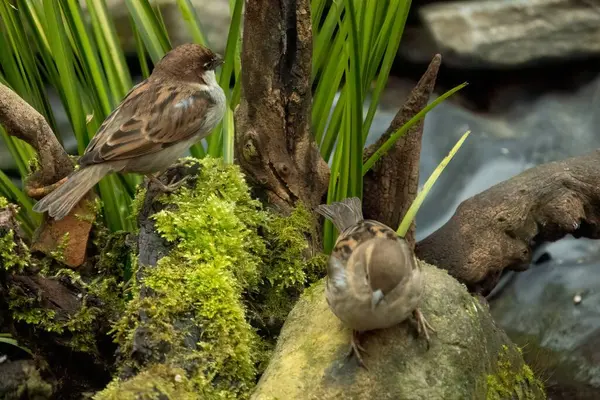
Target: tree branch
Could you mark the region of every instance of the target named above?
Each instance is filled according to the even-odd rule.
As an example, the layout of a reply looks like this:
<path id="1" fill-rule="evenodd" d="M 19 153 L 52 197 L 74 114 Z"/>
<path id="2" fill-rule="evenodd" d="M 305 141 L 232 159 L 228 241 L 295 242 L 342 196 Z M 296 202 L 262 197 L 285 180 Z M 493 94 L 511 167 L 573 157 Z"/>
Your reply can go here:
<path id="1" fill-rule="evenodd" d="M 283 211 L 288 211 L 300 200 L 310 208 L 320 204 L 327 189 L 329 174 L 329 168 L 321 156 L 310 134 L 312 29 L 311 25 L 310 2 L 306 0 L 259 0 L 246 3 L 242 56 L 242 96 L 240 104 L 235 113 L 236 133 L 236 160 L 245 172 L 247 177 L 265 191 L 269 202 L 277 206 Z"/>
<path id="2" fill-rule="evenodd" d="M 26 142 L 35 149 L 39 157 L 40 168 L 27 178 L 25 185 L 25 191 L 31 198 L 40 198 L 52 191 L 55 187 L 64 182 L 66 177 L 73 171 L 73 164 L 43 116 L 8 87 L 0 83 L 0 124 L 4 126 L 8 134 Z M 93 221 L 95 217 L 95 212 L 85 205 L 87 201 L 92 201 L 96 198 L 94 193 L 90 192 L 79 203 L 68 216 L 61 220 L 57 221 L 45 215 L 44 221 L 36 233 L 32 249 L 50 255 L 61 246 L 65 246 L 63 262 L 70 267 L 78 267 L 85 261 L 87 242 Z M 65 242 L 65 233 L 69 233 L 69 239 Z M 75 215 L 86 216 L 80 219 Z"/>
<path id="3" fill-rule="evenodd" d="M 401 138 L 394 145 L 368 172 L 364 177 L 363 207 L 366 218 L 374 219 L 393 227 L 397 227 L 413 202 L 418 192 L 419 166 L 424 120 L 417 123 Z M 434 57 L 425 73 L 410 94 L 404 105 L 395 116 L 389 127 L 376 143 L 365 150 L 364 160 L 368 158 L 389 139 L 392 134 L 406 123 L 427 105 L 428 100 L 434 88 L 437 75 L 441 62 L 441 58 L 439 54 Z M 414 247 L 415 241 L 414 237 L 415 225 L 414 220 L 409 230 L 405 236 L 410 246 Z"/>
<path id="4" fill-rule="evenodd" d="M 419 258 L 445 269 L 474 292 L 487 295 L 497 283 L 504 269 L 520 271 L 527 269 L 531 259 L 532 249 L 544 242 L 555 241 L 571 233 L 574 237 L 600 238 L 600 165 L 600 149 L 588 154 L 534 167 L 461 203 L 449 221 L 439 229 L 417 244 L 416 253 Z"/>
<path id="5" fill-rule="evenodd" d="M 4 85 L 0 83 L 0 124 L 4 126 L 8 134 L 26 142 L 37 151 L 41 167 L 39 173 L 31 179 L 42 185 L 51 185 L 63 178 L 73 171 L 73 165 L 64 149 L 60 144 L 50 127 L 42 115 L 10 89 Z"/>

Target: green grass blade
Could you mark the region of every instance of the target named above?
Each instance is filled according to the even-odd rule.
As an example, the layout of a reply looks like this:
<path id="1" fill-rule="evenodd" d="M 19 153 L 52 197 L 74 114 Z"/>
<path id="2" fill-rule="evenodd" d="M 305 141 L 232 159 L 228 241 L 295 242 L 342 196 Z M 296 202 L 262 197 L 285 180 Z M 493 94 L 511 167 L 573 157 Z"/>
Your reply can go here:
<path id="1" fill-rule="evenodd" d="M 105 71 L 112 98 L 111 104 L 113 107 L 122 99 L 132 86 L 131 76 L 126 62 L 124 53 L 121 48 L 114 24 L 109 16 L 105 0 L 86 0 L 94 33 L 95 39 L 98 44 L 99 52 Z"/>
<path id="2" fill-rule="evenodd" d="M 17 340 L 13 338 L 10 334 L 0 333 L 0 343 L 11 345 L 20 349 L 24 351 L 30 355 L 33 356 L 33 354 L 30 349 L 26 347 L 19 344 Z"/>
<path id="3" fill-rule="evenodd" d="M 224 63 L 221 68 L 219 76 L 219 83 L 221 87 L 225 92 L 228 98 L 230 98 L 230 85 L 231 79 L 235 66 L 235 62 L 238 40 L 240 34 L 241 28 L 243 4 L 243 0 L 236 0 L 233 5 L 231 24 L 229 30 L 224 58 Z M 233 130 L 224 129 L 224 123 L 221 122 L 207 139 L 208 145 L 208 154 L 213 157 L 220 157 L 224 151 L 223 146 L 233 141 L 233 138 L 224 138 L 223 134 L 234 134 Z"/>
<path id="4" fill-rule="evenodd" d="M 335 1 L 328 12 L 322 27 L 315 36 L 313 43 L 312 80 L 314 80 L 321 69 L 328 65 L 325 63 L 332 51 L 340 51 L 334 49 L 339 47 L 344 40 L 343 36 L 340 41 L 337 39 L 340 34 L 335 34 L 336 27 L 338 27 L 339 21 L 344 7 L 341 1 Z"/>
<path id="5" fill-rule="evenodd" d="M 412 118 L 404 125 L 392 134 L 384 144 L 378 149 L 375 152 L 364 164 L 362 170 L 364 176 L 368 171 L 395 143 L 400 137 L 404 136 L 409 129 L 416 123 L 426 116 L 425 115 L 443 101 L 459 90 L 467 86 L 467 82 L 466 82 L 448 91 L 429 104 Z"/>
<path id="6" fill-rule="evenodd" d="M 60 90 L 64 95 L 67 113 L 77 140 L 79 154 L 83 153 L 88 143 L 89 139 L 87 134 L 86 117 L 80 95 L 79 89 L 75 77 L 75 71 L 74 66 L 76 62 L 70 49 L 70 44 L 66 34 L 59 3 L 53 0 L 44 0 L 44 8 L 47 24 L 46 31 L 54 59 L 56 63 L 60 81 Z"/>
<path id="7" fill-rule="evenodd" d="M 145 47 L 144 46 L 143 41 L 139 32 L 135 25 L 135 23 L 132 17 L 130 17 L 130 20 L 135 42 L 136 52 L 140 66 L 143 79 L 146 79 L 150 74 L 150 70 L 148 64 Z"/>
<path id="8" fill-rule="evenodd" d="M 404 237 L 407 232 L 419 209 L 427 195 L 445 168 L 460 148 L 471 132 L 467 131 L 459 140 L 452 149 L 448 155 L 442 161 L 433 172 L 424 185 L 423 189 L 417 196 L 409 208 L 406 214 L 403 218 L 397 231 L 399 236 Z"/>
<path id="9" fill-rule="evenodd" d="M 41 215 L 32 210 L 33 205 L 31 200 L 23 191 L 18 188 L 4 172 L 0 170 L 0 185 L 1 195 L 5 197 L 10 201 L 20 206 L 22 210 L 20 221 L 24 229 L 29 236 L 34 231 L 35 227 L 41 223 Z"/>
<path id="10" fill-rule="evenodd" d="M 371 96 L 371 102 L 365 119 L 363 125 L 363 146 L 366 141 L 379 103 L 381 94 L 386 86 L 391 68 L 396 57 L 403 32 L 406 19 L 407 19 L 411 1 L 400 1 L 399 7 L 394 15 L 401 14 L 401 18 L 392 22 L 387 22 L 391 24 L 391 33 L 386 41 L 388 43 L 381 64 L 374 91 Z M 377 69 L 376 65 L 369 65 L 369 70 L 365 73 L 370 77 L 375 75 Z M 379 55 L 375 53 L 374 57 L 370 57 L 371 60 L 376 59 L 380 59 Z M 370 79 L 364 83 L 367 85 L 370 83 Z"/>
<path id="11" fill-rule="evenodd" d="M 324 138 L 320 150 L 322 158 L 327 161 L 329 160 L 333 151 L 336 141 L 340 135 L 343 115 L 346 102 L 346 97 L 347 89 L 345 86 L 339 96 L 338 101 L 334 109 Z"/>
<path id="12" fill-rule="evenodd" d="M 195 9 L 190 0 L 177 0 L 177 4 L 186 25 L 195 43 L 198 43 L 204 46 L 209 46 L 208 41 L 202 30 L 200 21 L 196 13 Z"/>
<path id="13" fill-rule="evenodd" d="M 111 103 L 107 89 L 108 86 L 106 77 L 98 56 L 96 47 L 85 23 L 78 0 L 60 0 L 64 11 L 65 16 L 73 33 L 75 46 L 81 59 L 80 65 L 84 76 L 89 83 L 87 94 L 94 98 L 95 103 L 102 115 L 96 116 L 102 119 L 111 112 L 112 108 Z"/>
<path id="14" fill-rule="evenodd" d="M 335 52 L 331 52 L 331 57 L 324 70 L 314 95 L 313 100 L 312 120 L 313 128 L 312 130 L 316 143 L 322 143 L 331 110 L 336 93 L 340 86 L 345 72 L 345 66 L 348 62 L 347 58 L 347 54 L 344 50 L 342 45 L 338 48 L 334 48 Z"/>
<path id="15" fill-rule="evenodd" d="M 233 111 L 229 108 L 227 108 L 224 118 L 224 135 L 223 158 L 224 162 L 228 164 L 233 164 L 234 160 L 234 139 L 235 135 L 234 128 L 234 115 Z"/>
<path id="16" fill-rule="evenodd" d="M 351 197 L 355 196 L 362 199 L 362 167 L 363 145 L 362 131 L 363 119 L 363 99 L 361 61 L 360 42 L 361 42 L 359 26 L 354 1 L 356 0 L 346 0 L 346 7 L 349 13 L 349 17 L 346 22 L 350 23 L 349 36 L 349 55 L 350 62 L 347 71 L 347 83 L 349 90 L 350 107 L 347 109 L 348 117 L 349 146 L 346 150 L 351 153 L 347 156 L 349 169 L 349 189 L 346 196 Z"/>
<path id="17" fill-rule="evenodd" d="M 129 10 L 144 44 L 153 62 L 156 63 L 172 48 L 166 31 L 164 27 L 148 0 L 125 0 Z"/>

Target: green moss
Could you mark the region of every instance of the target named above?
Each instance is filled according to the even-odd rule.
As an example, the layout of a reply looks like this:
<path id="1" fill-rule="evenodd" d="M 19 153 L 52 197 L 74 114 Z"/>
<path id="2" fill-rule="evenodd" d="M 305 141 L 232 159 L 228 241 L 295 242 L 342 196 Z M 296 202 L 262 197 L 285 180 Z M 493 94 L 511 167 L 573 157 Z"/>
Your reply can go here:
<path id="1" fill-rule="evenodd" d="M 152 400 L 194 400 L 201 398 L 195 390 L 194 383 L 187 378 L 184 369 L 170 367 L 165 365 L 160 364 L 153 366 L 132 379 L 125 381 L 116 380 L 110 383 L 107 388 L 93 397 L 94 400 L 137 400 L 141 399 Z"/>
<path id="2" fill-rule="evenodd" d="M 7 271 L 19 272 L 29 265 L 30 261 L 30 252 L 26 245 L 14 235 L 14 231 L 11 229 L 4 231 L 0 227 L 0 268 L 1 268 Z"/>
<path id="3" fill-rule="evenodd" d="M 76 213 L 75 216 L 78 220 L 85 221 L 91 224 L 94 224 L 102 209 L 102 202 L 99 197 L 94 197 L 96 198 L 92 201 L 89 200 L 85 202 L 85 208 L 83 213 Z"/>
<path id="4" fill-rule="evenodd" d="M 15 272 L 20 272 L 29 265 L 31 258 L 29 248 L 15 233 L 13 229 L 10 229 L 10 226 L 0 227 L 0 270 Z M 9 208 L 3 212 L 16 213 L 18 209 L 14 206 L 9 206 L 8 200 L 0 195 L 0 210 Z"/>
<path id="5" fill-rule="evenodd" d="M 83 280 L 80 274 L 72 269 L 60 267 L 48 257 L 41 260 L 32 260 L 32 266 L 40 276 L 61 281 L 67 286 L 76 288 L 81 293 L 80 300 L 81 304 L 74 313 L 70 314 L 63 310 L 52 308 L 52 304 L 48 304 L 43 294 L 25 291 L 19 286 L 12 286 L 9 291 L 9 308 L 13 319 L 30 325 L 34 328 L 64 336 L 64 343 L 78 351 L 96 353 L 96 336 L 99 329 L 98 320 L 105 324 L 107 320 L 115 319 L 124 309 L 123 290 L 123 284 L 118 276 L 110 275 L 115 271 L 98 268 L 101 263 L 94 267 L 95 273 L 90 273 L 93 279 Z M 107 245 L 104 254 L 110 254 L 112 248 Z"/>
<path id="6" fill-rule="evenodd" d="M 531 369 L 522 359 L 521 353 L 518 348 L 511 350 L 507 345 L 503 345 L 497 363 L 497 372 L 487 376 L 487 400 L 499 400 L 511 398 L 522 400 L 532 400 L 541 398 L 545 399 L 544 388 L 540 381 L 535 378 Z"/>
<path id="7" fill-rule="evenodd" d="M 306 262 L 308 248 L 306 239 L 313 229 L 312 216 L 306 208 L 300 206 L 287 218 L 264 209 L 259 201 L 253 199 L 238 166 L 223 164 L 219 159 L 205 158 L 198 161 L 200 165 L 196 186 L 193 190 L 183 187 L 177 193 L 160 198 L 169 205 L 154 215 L 157 230 L 172 246 L 171 252 L 160 260 L 154 268 L 144 268 L 142 280 L 148 296 L 141 295 L 137 282 L 132 288 L 133 299 L 128 305 L 124 316 L 115 326 L 116 339 L 125 355 L 131 353 L 136 328 L 141 327 L 140 312 L 144 313 L 143 332 L 150 347 L 167 349 L 167 359 L 152 361 L 185 368 L 187 381 L 192 386 L 197 398 L 212 399 L 246 398 L 254 385 L 258 371 L 257 365 L 270 347 L 257 335 L 252 324 L 271 318 L 284 318 L 305 286 L 317 279 L 323 269 L 324 256 L 316 255 Z M 147 372 L 144 366 L 137 366 L 133 360 L 127 360 L 126 365 Z M 196 342 L 196 350 L 190 350 L 190 339 Z"/>
<path id="8" fill-rule="evenodd" d="M 131 204 L 131 211 L 130 218 L 136 221 L 138 217 L 144 203 L 147 191 L 147 189 L 145 186 L 139 185 L 137 189 L 136 194 Z M 140 229 L 136 222 L 134 225 L 136 230 Z"/>
<path id="9" fill-rule="evenodd" d="M 7 400 L 12 399 L 35 399 L 42 400 L 51 398 L 53 393 L 53 388 L 51 384 L 43 380 L 38 370 L 33 365 L 23 365 L 23 372 L 27 375 L 27 379 L 19 385 L 15 392 L 11 393 L 2 393 L 7 397 L 2 397 Z"/>
<path id="10" fill-rule="evenodd" d="M 50 252 L 50 256 L 56 260 L 60 262 L 64 262 L 65 258 L 64 253 L 69 243 L 69 232 L 65 232 L 62 237 L 59 244 L 57 245 L 56 249 Z"/>

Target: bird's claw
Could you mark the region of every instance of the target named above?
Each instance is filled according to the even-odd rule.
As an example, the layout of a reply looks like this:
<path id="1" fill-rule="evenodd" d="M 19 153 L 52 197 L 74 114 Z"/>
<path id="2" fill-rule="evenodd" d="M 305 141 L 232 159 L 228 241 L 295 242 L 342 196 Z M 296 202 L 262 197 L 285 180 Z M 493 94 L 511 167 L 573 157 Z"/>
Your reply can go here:
<path id="1" fill-rule="evenodd" d="M 350 349 L 347 356 L 348 358 L 355 355 L 360 366 L 368 370 L 364 362 L 360 353 L 368 354 L 365 348 L 360 345 L 359 336 L 359 331 L 353 331 L 351 341 Z"/>
<path id="2" fill-rule="evenodd" d="M 428 331 L 435 332 L 435 330 L 425 318 L 421 312 L 418 308 L 413 311 L 413 314 L 417 322 L 417 330 L 419 335 L 424 335 L 426 339 L 427 343 L 427 349 L 431 348 L 430 347 L 430 337 Z"/>
<path id="3" fill-rule="evenodd" d="M 183 185 L 188 182 L 191 176 L 186 176 L 176 182 L 176 177 L 173 178 L 167 186 L 159 180 L 156 176 L 151 175 L 150 180 L 154 182 L 158 187 L 162 191 L 166 193 L 173 193 Z"/>

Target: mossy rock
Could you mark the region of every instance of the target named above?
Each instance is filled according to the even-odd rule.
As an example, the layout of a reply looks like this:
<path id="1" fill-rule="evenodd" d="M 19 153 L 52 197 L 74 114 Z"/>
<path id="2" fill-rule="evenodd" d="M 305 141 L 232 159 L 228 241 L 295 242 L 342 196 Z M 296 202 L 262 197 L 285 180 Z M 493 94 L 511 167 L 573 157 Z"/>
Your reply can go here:
<path id="1" fill-rule="evenodd" d="M 346 359 L 351 332 L 332 314 L 325 300 L 323 280 L 306 291 L 290 314 L 284 326 L 272 359 L 252 395 L 254 400 L 281 399 L 400 399 L 404 400 L 421 399 L 545 399 L 543 387 L 533 376 L 531 370 L 524 362 L 520 351 L 495 324 L 486 306 L 468 293 L 466 289 L 445 272 L 435 267 L 422 263 L 426 281 L 424 299 L 420 309 L 437 332 L 432 334 L 431 347 L 427 350 L 426 340 L 417 337 L 415 324 L 410 320 L 391 328 L 362 334 L 361 343 L 369 353 L 364 358 L 368 370 L 359 367 L 355 359 Z"/>

